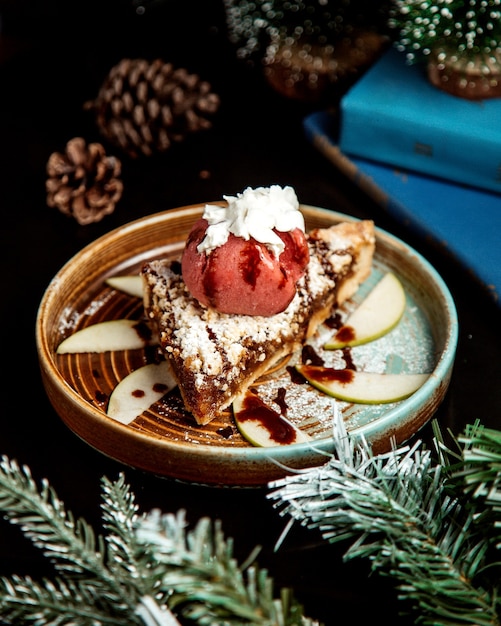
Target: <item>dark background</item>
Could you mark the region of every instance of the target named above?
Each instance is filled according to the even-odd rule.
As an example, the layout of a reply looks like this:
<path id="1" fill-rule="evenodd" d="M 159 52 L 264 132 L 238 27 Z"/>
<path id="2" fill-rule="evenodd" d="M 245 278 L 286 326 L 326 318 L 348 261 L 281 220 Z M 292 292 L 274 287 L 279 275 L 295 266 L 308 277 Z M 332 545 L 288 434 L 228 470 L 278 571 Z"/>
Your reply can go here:
<path id="1" fill-rule="evenodd" d="M 99 527 L 100 477 L 116 478 L 123 470 L 142 511 L 157 507 L 168 513 L 184 508 L 191 524 L 203 516 L 222 519 L 225 536 L 234 537 L 236 556 L 242 561 L 256 544 L 264 546 L 257 562 L 268 568 L 278 587 L 292 586 L 305 607 L 305 613 L 328 624 L 373 621 L 376 615 L 392 624 L 413 623 L 397 615 L 404 606 L 398 599 L 390 581 L 370 573 L 369 563 L 342 563 L 343 546 L 329 546 L 312 531 L 295 527 L 278 553 L 273 548 L 285 524 L 266 499 L 266 489 L 221 489 L 184 485 L 126 468 L 90 448 L 65 427 L 49 403 L 40 380 L 34 335 L 37 306 L 54 273 L 74 254 L 101 235 L 129 221 L 151 213 L 188 204 L 220 199 L 223 194 L 236 194 L 248 186 L 291 184 L 301 202 L 375 220 L 376 224 L 410 243 L 434 265 L 450 287 L 458 308 L 460 333 L 456 364 L 450 389 L 436 416 L 443 427 L 457 433 L 478 418 L 488 426 L 500 427 L 501 371 L 500 310 L 465 268 L 461 267 L 442 249 L 410 232 L 387 215 L 310 146 L 303 136 L 301 120 L 315 105 L 288 100 L 270 88 L 258 69 L 238 62 L 226 35 L 222 3 L 215 0 L 152 1 L 141 3 L 114 0 L 78 2 L 0 0 L 0 257 L 3 282 L 1 317 L 2 383 L 0 452 L 29 466 L 36 479 L 47 478 L 70 510 Z M 121 154 L 124 194 L 114 213 L 98 223 L 85 226 L 47 206 L 45 192 L 46 164 L 51 152 L 64 150 L 67 140 L 80 135 L 91 141 L 102 141 L 91 117 L 81 107 L 85 101 L 94 98 L 109 69 L 123 57 L 160 58 L 193 71 L 210 82 L 222 104 L 212 129 L 175 146 L 163 155 L 131 161 Z M 0 574 L 50 575 L 48 565 L 16 529 L 3 522 L 0 527 Z M 427 425 L 419 435 L 429 441 L 432 427 Z"/>

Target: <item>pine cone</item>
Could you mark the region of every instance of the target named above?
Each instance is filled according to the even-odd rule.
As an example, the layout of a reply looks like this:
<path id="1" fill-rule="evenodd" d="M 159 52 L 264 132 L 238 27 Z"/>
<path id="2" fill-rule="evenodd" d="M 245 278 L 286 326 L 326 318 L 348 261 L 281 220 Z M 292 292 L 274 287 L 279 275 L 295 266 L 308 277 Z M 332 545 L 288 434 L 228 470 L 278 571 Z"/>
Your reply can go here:
<path id="1" fill-rule="evenodd" d="M 119 178 L 121 171 L 121 163 L 115 156 L 106 156 L 103 146 L 98 143 L 91 143 L 87 146 L 84 138 L 76 137 L 67 142 L 64 154 L 57 152 L 51 154 L 47 163 L 47 172 L 48 178 L 46 182 L 47 200 L 48 207 L 56 207 L 64 214 L 73 216 L 81 225 L 99 221 L 106 215 L 112 213 L 122 194 L 123 184 Z"/>
<path id="2" fill-rule="evenodd" d="M 181 141 L 189 134 L 204 129 L 210 128 L 212 124 L 210 118 L 218 109 L 220 100 L 218 95 L 212 93 L 210 84 L 182 68 L 175 69 L 171 64 L 158 59 L 152 62 L 141 59 L 124 59 L 112 68 L 100 89 L 96 100 L 85 104 L 85 108 L 94 111 L 97 125 L 102 135 L 134 159 L 141 154 L 147 156 L 167 150 L 173 142 Z"/>

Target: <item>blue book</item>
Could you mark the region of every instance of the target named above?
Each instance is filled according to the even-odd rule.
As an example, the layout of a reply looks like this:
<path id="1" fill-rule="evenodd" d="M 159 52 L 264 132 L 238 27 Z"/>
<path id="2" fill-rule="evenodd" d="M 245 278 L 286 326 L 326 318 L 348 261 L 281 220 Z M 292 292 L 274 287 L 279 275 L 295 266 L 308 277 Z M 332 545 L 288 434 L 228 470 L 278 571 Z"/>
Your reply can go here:
<path id="1" fill-rule="evenodd" d="M 337 142 L 338 132 L 338 122 L 336 114 L 318 111 L 304 118 L 305 133 L 314 146 L 340 170 L 352 180 L 399 222 L 440 246 L 455 257 L 484 287 L 497 304 L 501 307 L 501 195 L 469 186 L 453 183 L 400 168 L 393 167 L 358 157 L 349 157 L 342 152 Z"/>
<path id="2" fill-rule="evenodd" d="M 422 64 L 407 65 L 404 54 L 391 48 L 360 78 L 341 100 L 339 146 L 345 154 L 405 168 L 415 171 L 501 193 L 501 98 L 472 101 L 447 94 L 430 83 Z"/>

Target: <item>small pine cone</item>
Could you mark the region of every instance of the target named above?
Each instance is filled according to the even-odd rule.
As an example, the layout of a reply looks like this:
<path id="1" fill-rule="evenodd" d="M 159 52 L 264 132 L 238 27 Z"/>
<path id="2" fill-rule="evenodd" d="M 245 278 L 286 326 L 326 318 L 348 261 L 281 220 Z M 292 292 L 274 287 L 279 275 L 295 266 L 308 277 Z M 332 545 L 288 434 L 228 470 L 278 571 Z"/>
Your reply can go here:
<path id="1" fill-rule="evenodd" d="M 86 103 L 85 108 L 94 111 L 97 125 L 102 135 L 133 158 L 143 155 L 147 156 L 167 150 L 173 142 L 181 142 L 188 134 L 212 127 L 211 117 L 218 110 L 220 101 L 219 96 L 211 92 L 211 85 L 183 68 L 176 68 L 171 64 L 158 59 L 151 62 L 143 59 L 124 59 L 111 69 L 94 101 Z"/>
<path id="2" fill-rule="evenodd" d="M 67 142 L 64 154 L 55 152 L 50 155 L 46 168 L 48 177 L 46 181 L 47 203 L 49 207 L 56 207 L 64 214 L 73 216 L 81 225 L 99 221 L 106 215 L 112 213 L 122 194 L 123 184 L 119 178 L 121 171 L 121 163 L 115 156 L 106 156 L 103 146 L 97 142 L 86 145 L 84 138 L 76 137 Z"/>

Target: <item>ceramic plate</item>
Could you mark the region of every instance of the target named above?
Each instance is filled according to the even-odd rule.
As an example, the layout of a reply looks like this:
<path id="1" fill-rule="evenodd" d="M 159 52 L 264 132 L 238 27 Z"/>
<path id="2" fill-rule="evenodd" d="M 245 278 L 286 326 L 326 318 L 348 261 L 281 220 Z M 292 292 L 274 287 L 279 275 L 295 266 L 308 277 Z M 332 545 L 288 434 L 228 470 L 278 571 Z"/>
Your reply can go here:
<path id="1" fill-rule="evenodd" d="M 135 221 L 100 238 L 73 257 L 55 276 L 42 298 L 37 319 L 36 338 L 43 382 L 52 405 L 66 425 L 87 443 L 108 456 L 130 466 L 166 477 L 203 484 L 233 486 L 259 486 L 281 477 L 293 470 L 322 464 L 332 449 L 332 400 L 307 384 L 293 381 L 286 368 L 258 387 L 260 395 L 272 404 L 279 396 L 287 405 L 287 416 L 313 437 L 313 442 L 267 448 L 253 447 L 242 438 L 229 414 L 201 428 L 184 409 L 176 390 L 168 394 L 131 422 L 125 425 L 106 415 L 107 403 L 114 388 L 127 374 L 151 360 L 151 348 L 93 354 L 57 355 L 57 347 L 64 338 L 78 330 L 95 323 L 120 318 L 140 319 L 143 314 L 142 300 L 107 286 L 106 279 L 118 275 L 137 274 L 145 261 L 167 255 L 179 255 L 192 224 L 203 212 L 203 204 L 160 213 Z M 457 340 L 457 315 L 451 295 L 436 271 L 414 249 L 387 233 L 377 229 L 377 247 L 372 274 L 356 294 L 338 311 L 343 317 L 353 310 L 382 275 L 390 270 L 399 276 L 406 290 L 407 306 L 401 323 L 385 337 L 345 353 L 333 351 L 323 355 L 328 362 L 343 368 L 348 357 L 359 370 L 389 372 L 428 372 L 432 375 L 419 390 L 408 399 L 392 404 L 370 405 L 338 403 L 349 431 L 364 435 L 378 452 L 389 450 L 392 440 L 400 443 L 408 439 L 430 419 L 443 399 L 450 380 Z M 307 228 L 324 227 L 353 218 L 321 208 L 302 206 Z M 322 350 L 322 339 L 317 339 L 316 350 Z"/>

